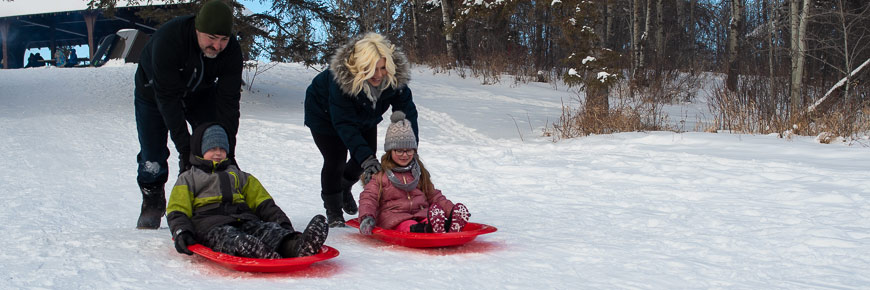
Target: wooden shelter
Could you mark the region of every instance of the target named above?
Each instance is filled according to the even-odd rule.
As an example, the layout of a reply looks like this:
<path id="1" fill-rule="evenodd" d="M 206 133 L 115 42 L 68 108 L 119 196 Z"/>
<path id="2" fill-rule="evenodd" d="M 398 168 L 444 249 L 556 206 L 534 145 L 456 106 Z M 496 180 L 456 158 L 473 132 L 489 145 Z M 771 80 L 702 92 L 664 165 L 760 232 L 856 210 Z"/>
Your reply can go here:
<path id="1" fill-rule="evenodd" d="M 137 29 L 149 34 L 154 32 L 159 23 L 141 18 L 136 14 L 146 6 L 134 6 L 132 7 L 116 7 L 113 16 L 108 18 L 100 11 L 87 9 L 32 14 L 0 16 L 0 36 L 2 36 L 2 53 L 0 57 L 3 61 L 3 68 L 21 68 L 25 66 L 25 53 L 27 49 L 48 47 L 51 51 L 52 56 L 59 47 L 89 45 L 88 59 L 92 59 L 101 39 L 122 29 Z M 0 8 L 6 4 L 0 3 Z M 155 6 L 168 6 L 166 5 L 151 5 Z M 84 56 L 81 51 L 79 56 Z"/>

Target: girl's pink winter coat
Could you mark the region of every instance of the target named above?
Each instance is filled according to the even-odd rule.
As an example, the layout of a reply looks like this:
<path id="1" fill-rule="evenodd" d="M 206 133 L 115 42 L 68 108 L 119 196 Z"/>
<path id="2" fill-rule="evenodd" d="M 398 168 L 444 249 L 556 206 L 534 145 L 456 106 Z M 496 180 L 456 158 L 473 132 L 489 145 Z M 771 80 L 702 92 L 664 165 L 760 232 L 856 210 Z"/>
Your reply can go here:
<path id="1" fill-rule="evenodd" d="M 409 192 L 400 189 L 392 185 L 385 173 L 381 172 L 372 176 L 371 180 L 364 187 L 364 191 L 360 194 L 359 209 L 359 217 L 372 216 L 376 219 L 376 225 L 381 228 L 388 229 L 394 229 L 399 223 L 411 219 L 421 221 L 426 218 L 429 205 L 436 202 L 449 213 L 455 204 L 443 196 L 440 190 L 436 189 L 427 197 L 418 187 Z M 406 183 L 413 181 L 412 173 L 408 172 L 394 172 L 395 176 Z"/>

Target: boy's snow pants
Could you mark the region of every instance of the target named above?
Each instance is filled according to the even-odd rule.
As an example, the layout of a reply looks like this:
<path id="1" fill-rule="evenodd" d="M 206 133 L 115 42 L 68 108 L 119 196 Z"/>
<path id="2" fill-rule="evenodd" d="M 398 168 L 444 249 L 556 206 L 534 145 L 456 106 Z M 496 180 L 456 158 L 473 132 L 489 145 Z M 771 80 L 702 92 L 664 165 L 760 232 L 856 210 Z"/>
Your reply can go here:
<path id="1" fill-rule="evenodd" d="M 219 226 L 209 230 L 204 244 L 215 251 L 241 257 L 273 259 L 283 258 L 276 251 L 283 241 L 296 232 L 283 228 L 278 224 L 273 222 L 255 221 L 246 221 L 239 226 L 233 225 L 227 225 Z"/>

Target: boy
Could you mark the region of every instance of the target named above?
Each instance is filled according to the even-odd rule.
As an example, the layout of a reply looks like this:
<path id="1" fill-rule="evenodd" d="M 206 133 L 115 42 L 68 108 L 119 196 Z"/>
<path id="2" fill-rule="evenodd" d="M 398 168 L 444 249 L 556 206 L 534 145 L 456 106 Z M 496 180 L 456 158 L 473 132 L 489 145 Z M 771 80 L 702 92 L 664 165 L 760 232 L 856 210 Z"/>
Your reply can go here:
<path id="1" fill-rule="evenodd" d="M 193 254 L 187 247 L 196 243 L 201 243 L 215 251 L 242 257 L 271 259 L 309 256 L 319 252 L 328 234 L 328 226 L 323 215 L 317 215 L 312 219 L 303 233 L 296 232 L 287 216 L 275 203 L 269 194 L 255 177 L 239 169 L 227 155 L 229 144 L 227 134 L 223 127 L 214 123 L 206 123 L 196 129 L 191 139 L 191 169 L 180 174 L 172 190 L 167 208 L 167 218 L 178 253 Z"/>

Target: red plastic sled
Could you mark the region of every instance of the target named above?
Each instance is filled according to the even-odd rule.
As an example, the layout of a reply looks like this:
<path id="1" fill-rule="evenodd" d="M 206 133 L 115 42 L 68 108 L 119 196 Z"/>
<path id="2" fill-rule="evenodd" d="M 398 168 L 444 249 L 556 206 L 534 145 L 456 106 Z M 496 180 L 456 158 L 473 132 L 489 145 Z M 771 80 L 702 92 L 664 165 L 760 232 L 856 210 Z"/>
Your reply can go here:
<path id="1" fill-rule="evenodd" d="M 461 245 L 469 242 L 473 240 L 479 235 L 491 233 L 497 231 L 495 227 L 483 224 L 468 222 L 462 232 L 438 234 L 428 233 L 412 233 L 402 232 L 375 227 L 372 231 L 372 236 L 377 239 L 389 243 L 407 247 L 416 248 L 444 247 Z M 357 217 L 346 222 L 347 225 L 355 228 L 359 228 L 359 221 Z"/>
<path id="2" fill-rule="evenodd" d="M 310 256 L 295 258 L 273 259 L 243 258 L 213 251 L 213 250 L 200 244 L 196 244 L 188 247 L 188 249 L 201 256 L 227 268 L 239 271 L 250 272 L 287 272 L 299 270 L 307 268 L 313 263 L 330 259 L 339 255 L 338 250 L 328 246 L 322 246 L 320 253 Z"/>

